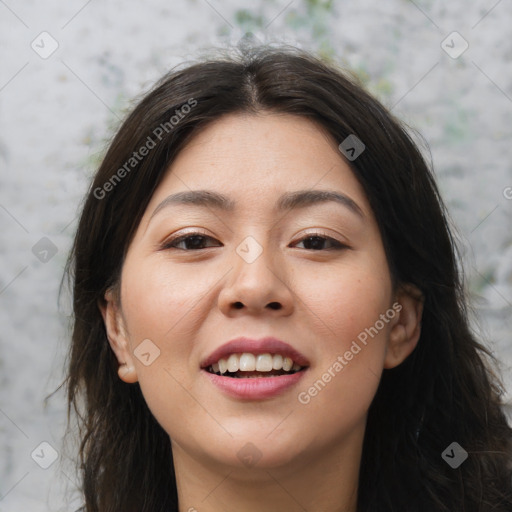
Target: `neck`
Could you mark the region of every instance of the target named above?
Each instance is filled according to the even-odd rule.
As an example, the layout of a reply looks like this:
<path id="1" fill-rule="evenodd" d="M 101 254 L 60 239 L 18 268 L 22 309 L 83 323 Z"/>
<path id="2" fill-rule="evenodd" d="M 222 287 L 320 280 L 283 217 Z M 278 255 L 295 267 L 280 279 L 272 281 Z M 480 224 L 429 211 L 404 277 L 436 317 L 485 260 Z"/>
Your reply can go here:
<path id="1" fill-rule="evenodd" d="M 206 462 L 192 457 L 174 442 L 172 444 L 179 503 L 179 512 L 258 512 L 262 510 L 268 512 L 303 512 L 307 511 L 338 512 L 356 512 L 358 480 L 362 446 L 362 436 L 359 431 L 354 439 L 345 440 L 342 447 L 337 449 L 329 447 L 321 454 L 316 453 L 315 457 L 304 455 L 278 467 L 237 467 Z"/>

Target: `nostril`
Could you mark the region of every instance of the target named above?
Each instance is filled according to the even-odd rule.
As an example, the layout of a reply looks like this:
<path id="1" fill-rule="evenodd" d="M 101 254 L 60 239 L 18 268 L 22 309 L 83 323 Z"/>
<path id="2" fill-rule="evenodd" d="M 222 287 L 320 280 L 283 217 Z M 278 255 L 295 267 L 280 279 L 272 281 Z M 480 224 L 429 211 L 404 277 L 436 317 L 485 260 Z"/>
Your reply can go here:
<path id="1" fill-rule="evenodd" d="M 272 302 L 267 305 L 267 307 L 268 307 L 275 310 L 283 308 L 282 307 L 282 305 L 278 302 Z M 233 304 L 233 307 L 237 309 L 240 309 L 244 307 L 244 305 L 243 303 L 238 301 Z"/>

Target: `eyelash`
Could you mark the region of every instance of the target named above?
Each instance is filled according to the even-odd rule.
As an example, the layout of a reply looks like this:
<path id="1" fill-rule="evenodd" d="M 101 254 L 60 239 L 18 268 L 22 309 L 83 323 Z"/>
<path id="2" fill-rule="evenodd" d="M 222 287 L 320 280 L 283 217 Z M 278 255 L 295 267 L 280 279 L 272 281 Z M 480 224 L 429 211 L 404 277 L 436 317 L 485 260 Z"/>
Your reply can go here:
<path id="1" fill-rule="evenodd" d="M 177 236 L 164 242 L 161 249 L 165 250 L 174 249 L 186 251 L 195 251 L 205 249 L 204 247 L 197 249 L 178 249 L 175 245 L 194 237 L 199 237 L 206 239 L 214 240 L 215 239 L 201 232 L 191 232 L 186 234 Z M 320 249 L 319 251 L 333 250 L 340 250 L 347 249 L 348 246 L 331 237 L 328 236 L 321 232 L 308 233 L 308 234 L 297 241 L 296 243 L 313 238 L 329 241 L 334 247 L 330 249 Z M 319 250 L 309 249 L 317 253 Z"/>

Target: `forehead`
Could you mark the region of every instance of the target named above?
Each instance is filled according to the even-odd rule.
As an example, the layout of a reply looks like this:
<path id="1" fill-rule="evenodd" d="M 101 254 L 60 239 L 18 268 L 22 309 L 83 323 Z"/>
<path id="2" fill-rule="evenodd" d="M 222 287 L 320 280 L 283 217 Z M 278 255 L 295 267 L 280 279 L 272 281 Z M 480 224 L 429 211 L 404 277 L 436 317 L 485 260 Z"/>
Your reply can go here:
<path id="1" fill-rule="evenodd" d="M 363 211 L 368 210 L 365 195 L 352 170 L 340 154 L 337 142 L 318 124 L 301 116 L 286 114 L 263 113 L 259 114 L 229 114 L 209 124 L 193 137 L 176 157 L 151 200 L 148 210 L 152 210 L 161 200 L 171 193 L 202 189 L 216 190 L 235 199 L 237 206 L 256 204 L 271 206 L 277 197 L 288 191 L 311 189 L 327 189 L 340 191 L 356 200 Z"/>

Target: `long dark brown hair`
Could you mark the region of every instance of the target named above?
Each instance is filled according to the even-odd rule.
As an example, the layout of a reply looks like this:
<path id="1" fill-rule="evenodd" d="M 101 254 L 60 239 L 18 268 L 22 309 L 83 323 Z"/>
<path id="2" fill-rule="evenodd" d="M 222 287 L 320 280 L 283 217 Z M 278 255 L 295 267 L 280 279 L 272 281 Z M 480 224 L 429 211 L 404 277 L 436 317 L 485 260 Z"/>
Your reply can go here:
<path id="1" fill-rule="evenodd" d="M 356 160 L 348 162 L 364 189 L 378 223 L 393 278 L 397 283 L 411 283 L 420 289 L 425 298 L 420 341 L 411 355 L 397 368 L 384 370 L 377 393 L 370 407 L 364 441 L 358 495 L 358 512 L 463 512 L 510 512 L 512 508 L 512 432 L 501 407 L 502 390 L 492 355 L 476 338 L 470 329 L 457 250 L 432 173 L 410 135 L 382 104 L 365 92 L 357 80 L 310 53 L 289 46 L 240 48 L 172 70 L 134 107 L 113 138 L 86 197 L 66 271 L 73 293 L 73 329 L 67 369 L 68 427 L 73 416 L 79 424 L 80 460 L 85 512 L 167 512 L 179 510 L 170 439 L 148 409 L 138 383 L 128 385 L 117 377 L 118 362 L 110 347 L 98 305 L 107 289 L 118 284 L 124 256 L 148 203 L 173 159 L 198 130 L 228 113 L 263 111 L 294 114 L 316 121 L 339 143 L 355 134 L 367 147 Z M 453 469 L 441 455 L 455 441 L 468 453 L 468 459 Z M 155 145 L 144 158 L 130 160 L 150 139 Z"/>

